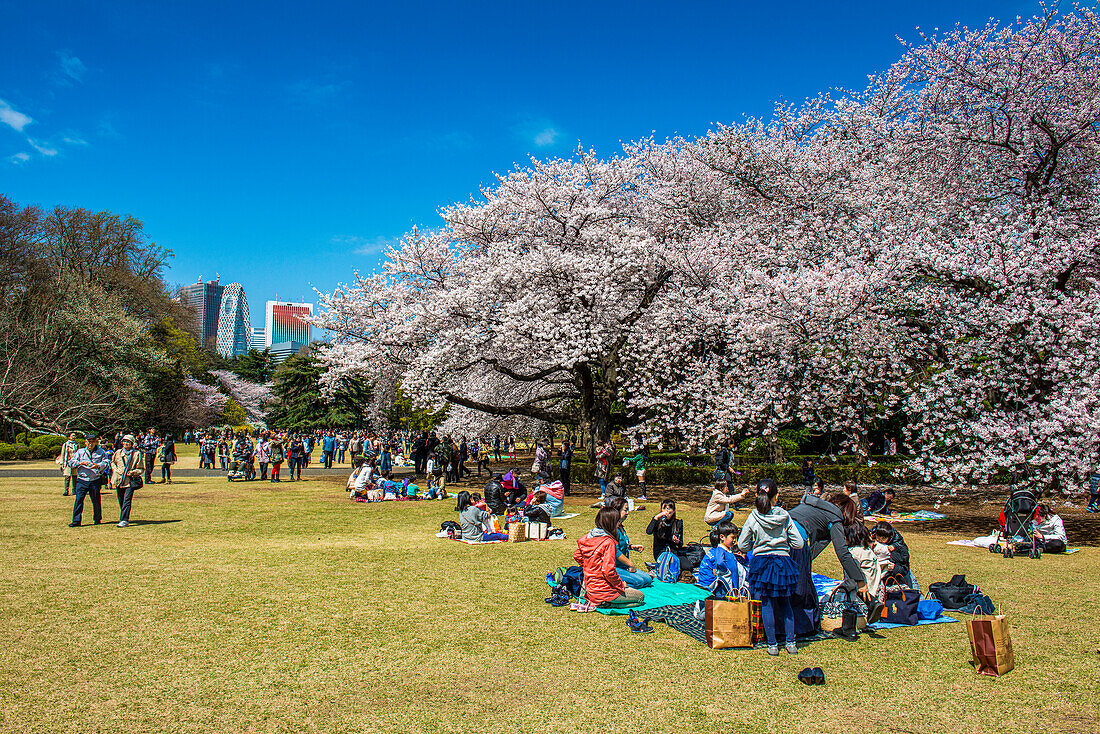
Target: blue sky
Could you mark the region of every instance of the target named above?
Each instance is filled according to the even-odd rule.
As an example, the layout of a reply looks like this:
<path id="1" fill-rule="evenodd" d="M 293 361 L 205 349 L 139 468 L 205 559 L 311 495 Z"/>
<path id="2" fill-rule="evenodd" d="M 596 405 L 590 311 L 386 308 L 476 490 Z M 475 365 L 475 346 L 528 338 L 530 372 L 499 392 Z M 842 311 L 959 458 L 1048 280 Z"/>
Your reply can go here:
<path id="1" fill-rule="evenodd" d="M 405 3 L 64 2 L 0 0 L 0 192 L 23 204 L 80 206 L 138 215 L 152 239 L 175 252 L 166 278 L 177 285 L 215 276 L 244 284 L 255 326 L 261 325 L 265 299 L 313 300 L 313 286 L 323 291 L 379 264 L 380 248 L 415 225 L 437 226 L 439 206 L 468 198 L 494 173 L 535 156 L 569 155 L 579 142 L 609 155 L 639 136 L 699 135 L 715 124 L 769 113 L 773 100 L 798 100 L 836 86 L 858 88 L 901 55 L 896 35 L 915 40 L 917 31 L 1033 14 L 1038 5 L 1028 2 L 885 2 L 752 4 L 683 2 Z"/>

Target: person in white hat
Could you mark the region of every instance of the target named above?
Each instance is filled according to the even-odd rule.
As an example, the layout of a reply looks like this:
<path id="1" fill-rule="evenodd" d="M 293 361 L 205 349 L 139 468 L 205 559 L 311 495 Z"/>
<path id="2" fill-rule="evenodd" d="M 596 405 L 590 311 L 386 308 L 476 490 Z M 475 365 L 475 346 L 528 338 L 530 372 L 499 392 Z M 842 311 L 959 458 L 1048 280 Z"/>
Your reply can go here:
<path id="1" fill-rule="evenodd" d="M 129 523 L 133 492 L 143 485 L 142 477 L 145 467 L 145 458 L 142 451 L 135 448 L 134 435 L 128 434 L 122 437 L 122 447 L 115 451 L 111 461 L 110 484 L 116 491 L 120 507 L 120 518 L 117 527 L 127 527 Z"/>

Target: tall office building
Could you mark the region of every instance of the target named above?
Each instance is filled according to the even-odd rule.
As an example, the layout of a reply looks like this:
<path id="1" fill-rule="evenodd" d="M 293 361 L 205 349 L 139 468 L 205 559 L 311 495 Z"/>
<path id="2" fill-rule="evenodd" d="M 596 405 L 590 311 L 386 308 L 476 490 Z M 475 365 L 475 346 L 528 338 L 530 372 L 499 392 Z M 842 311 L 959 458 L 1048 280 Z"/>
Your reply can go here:
<path id="1" fill-rule="evenodd" d="M 277 344 L 289 343 L 308 344 L 311 340 L 311 325 L 306 322 L 299 320 L 298 316 L 313 316 L 313 305 L 309 303 L 295 303 L 289 302 L 267 301 L 265 317 L 265 337 L 264 342 L 266 347 L 272 347 Z"/>
<path id="2" fill-rule="evenodd" d="M 199 282 L 181 287 L 181 300 L 192 307 L 196 315 L 196 326 L 201 343 L 208 348 L 213 348 L 216 343 L 221 312 L 222 293 L 225 287 L 220 285 L 218 277 L 215 281 L 202 282 L 200 277 Z"/>
<path id="3" fill-rule="evenodd" d="M 266 348 L 265 341 L 265 328 L 251 328 L 251 337 L 250 348 L 262 352 Z"/>
<path id="4" fill-rule="evenodd" d="M 217 332 L 216 347 L 218 353 L 225 357 L 231 357 L 246 354 L 251 346 L 252 331 L 247 300 L 242 287 L 239 283 L 231 283 L 223 288 L 220 307 L 220 314 Z"/>
<path id="5" fill-rule="evenodd" d="M 220 284 L 220 275 L 213 281 L 202 282 L 201 275 L 198 282 L 181 287 L 181 301 L 191 306 L 196 316 L 196 328 L 202 344 L 205 348 L 215 350 L 226 358 L 246 353 L 251 346 L 252 331 L 247 300 L 242 286 L 238 283 L 232 283 L 224 286 Z"/>

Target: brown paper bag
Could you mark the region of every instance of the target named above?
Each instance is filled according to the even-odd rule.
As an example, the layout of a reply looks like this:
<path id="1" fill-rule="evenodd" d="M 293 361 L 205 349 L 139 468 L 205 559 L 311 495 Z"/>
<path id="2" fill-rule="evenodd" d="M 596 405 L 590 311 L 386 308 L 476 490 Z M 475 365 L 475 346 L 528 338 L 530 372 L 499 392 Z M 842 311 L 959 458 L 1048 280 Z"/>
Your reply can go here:
<path id="1" fill-rule="evenodd" d="M 975 617 L 966 621 L 972 656 L 972 663 L 978 673 L 991 676 L 1000 676 L 1014 669 L 1014 654 L 1008 624 L 1004 615 Z"/>
<path id="2" fill-rule="evenodd" d="M 526 524 L 518 521 L 516 522 L 508 523 L 508 543 L 526 541 Z"/>
<path id="3" fill-rule="evenodd" d="M 754 631 L 752 601 L 746 599 L 724 600 L 706 599 L 705 604 L 705 632 L 708 646 L 713 649 L 723 649 L 735 647 L 752 647 L 754 643 Z"/>

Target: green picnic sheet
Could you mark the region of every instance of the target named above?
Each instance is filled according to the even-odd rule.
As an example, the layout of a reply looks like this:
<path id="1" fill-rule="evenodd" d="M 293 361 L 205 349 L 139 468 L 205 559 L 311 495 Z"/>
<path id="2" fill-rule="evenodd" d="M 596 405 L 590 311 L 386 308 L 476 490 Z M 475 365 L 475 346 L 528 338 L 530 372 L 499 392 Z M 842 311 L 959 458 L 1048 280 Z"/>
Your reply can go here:
<path id="1" fill-rule="evenodd" d="M 681 583 L 666 583 L 655 580 L 652 585 L 641 590 L 645 595 L 645 601 L 641 606 L 628 608 L 597 608 L 598 612 L 610 615 L 627 615 L 631 610 L 640 611 L 670 605 L 690 603 L 706 598 L 710 592 L 693 584 Z"/>

